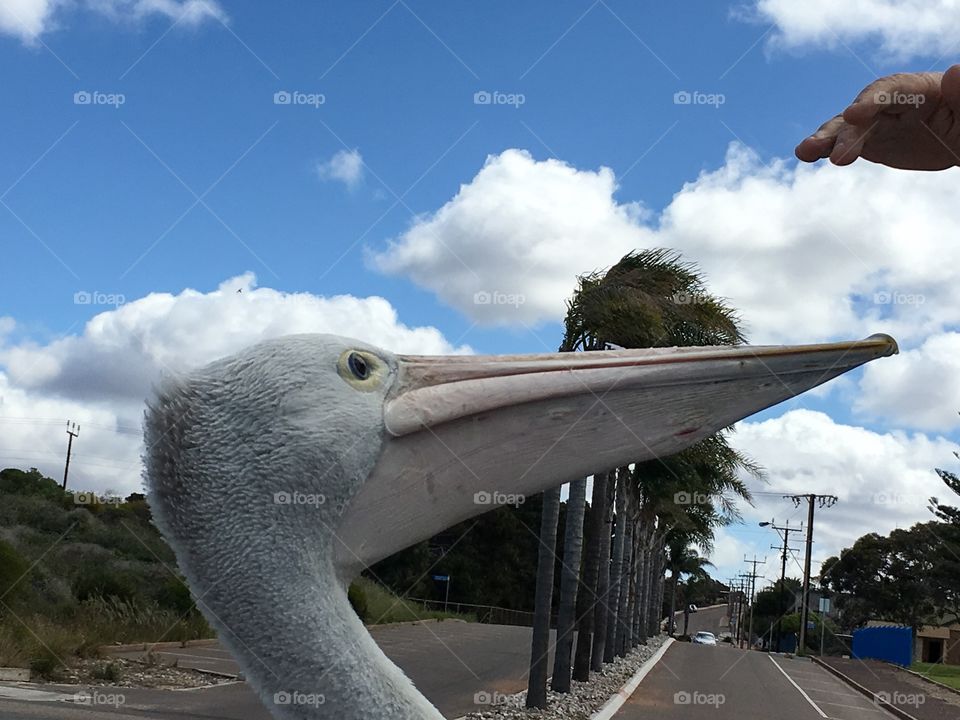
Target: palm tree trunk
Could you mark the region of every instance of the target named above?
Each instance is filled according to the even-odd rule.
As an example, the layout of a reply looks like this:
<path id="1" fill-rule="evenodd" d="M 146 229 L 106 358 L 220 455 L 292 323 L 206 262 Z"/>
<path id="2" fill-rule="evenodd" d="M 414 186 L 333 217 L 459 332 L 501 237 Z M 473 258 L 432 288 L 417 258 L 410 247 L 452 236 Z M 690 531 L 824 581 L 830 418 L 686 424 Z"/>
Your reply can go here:
<path id="1" fill-rule="evenodd" d="M 617 655 L 621 657 L 625 655 L 629 647 L 632 623 L 631 619 L 629 599 L 630 595 L 630 581 L 632 574 L 632 550 L 633 542 L 632 537 L 633 523 L 626 517 L 628 514 L 625 501 L 621 512 L 624 516 L 622 528 L 618 518 L 618 531 L 621 531 L 624 537 L 623 544 L 623 554 L 620 569 L 620 587 L 617 616 L 619 620 L 616 627 L 615 650 Z"/>
<path id="2" fill-rule="evenodd" d="M 632 575 L 633 593 L 631 600 L 630 619 L 631 647 L 636 647 L 641 643 L 641 639 L 638 624 L 634 619 L 639 616 L 639 609 L 642 601 L 641 592 L 641 575 L 643 567 L 642 542 L 642 528 L 638 518 L 633 524 L 633 535 L 632 539 L 633 551 L 633 560 L 631 570 Z"/>
<path id="3" fill-rule="evenodd" d="M 638 603 L 634 617 L 635 629 L 638 640 L 641 644 L 646 644 L 647 639 L 646 624 L 649 590 L 650 562 L 650 551 L 648 542 L 651 529 L 648 527 L 643 530 L 639 543 L 640 565 L 638 572 Z"/>
<path id="4" fill-rule="evenodd" d="M 603 504 L 600 508 L 602 521 L 600 541 L 600 562 L 598 568 L 598 579 L 596 592 L 597 600 L 595 608 L 593 644 L 591 662 L 591 670 L 600 671 L 604 660 L 604 653 L 608 615 L 609 593 L 610 551 L 612 529 L 611 524 L 612 491 L 615 489 L 613 473 L 610 472 L 606 492 L 602 500 Z"/>
<path id="5" fill-rule="evenodd" d="M 596 589 L 598 578 L 603 517 L 601 510 L 602 499 L 606 494 L 607 474 L 603 473 L 594 476 L 590 511 L 587 517 L 585 532 L 584 565 L 582 584 L 582 590 L 579 594 L 577 612 L 578 616 L 576 649 L 574 658 L 573 679 L 582 682 L 588 682 L 591 664 L 591 654 L 594 625 L 594 611 L 596 604 Z"/>
<path id="6" fill-rule="evenodd" d="M 668 633 L 671 637 L 675 635 L 675 622 L 676 606 L 678 579 L 678 573 L 675 567 L 672 569 L 671 586 L 671 595 L 670 608 L 668 618 Z M 686 629 L 683 633 L 686 634 Z"/>
<path id="7" fill-rule="evenodd" d="M 611 564 L 610 563 L 609 599 L 607 630 L 604 649 L 604 663 L 613 662 L 618 649 L 617 637 L 622 633 L 623 616 L 620 612 L 619 603 L 623 565 L 624 551 L 625 519 L 624 505 L 626 468 L 621 468 L 618 474 L 614 504 L 616 516 Z"/>
<path id="8" fill-rule="evenodd" d="M 570 691 L 571 677 L 571 656 L 573 647 L 575 616 L 580 571 L 586 488 L 586 478 L 570 482 L 567 505 L 563 560 L 558 611 L 556 648 L 551 688 L 556 692 L 566 693 Z"/>
<path id="9" fill-rule="evenodd" d="M 531 650 L 531 661 L 526 702 L 527 707 L 546 708 L 546 700 L 549 644 L 557 528 L 559 516 L 560 498 L 560 488 L 543 492 L 543 505 L 542 509 L 534 613 L 534 619 Z"/>

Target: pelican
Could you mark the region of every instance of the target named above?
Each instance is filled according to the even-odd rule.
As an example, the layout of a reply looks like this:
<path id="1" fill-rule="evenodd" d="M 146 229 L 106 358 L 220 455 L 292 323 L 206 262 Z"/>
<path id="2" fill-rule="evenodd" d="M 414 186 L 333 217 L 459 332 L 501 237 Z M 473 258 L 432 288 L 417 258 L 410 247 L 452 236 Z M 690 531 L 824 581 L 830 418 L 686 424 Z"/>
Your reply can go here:
<path id="1" fill-rule="evenodd" d="M 170 543 L 197 602 L 273 716 L 282 720 L 441 720 L 441 715 L 376 645 L 349 604 L 346 588 L 364 567 L 487 509 L 496 494 L 530 495 L 583 476 L 679 451 L 724 427 L 870 361 L 897 353 L 896 341 L 883 334 L 852 342 L 798 346 L 676 348 L 531 355 L 433 357 L 396 355 L 358 341 L 327 335 L 294 335 L 261 343 L 185 376 L 163 380 L 145 415 L 145 478 L 156 523 Z"/>

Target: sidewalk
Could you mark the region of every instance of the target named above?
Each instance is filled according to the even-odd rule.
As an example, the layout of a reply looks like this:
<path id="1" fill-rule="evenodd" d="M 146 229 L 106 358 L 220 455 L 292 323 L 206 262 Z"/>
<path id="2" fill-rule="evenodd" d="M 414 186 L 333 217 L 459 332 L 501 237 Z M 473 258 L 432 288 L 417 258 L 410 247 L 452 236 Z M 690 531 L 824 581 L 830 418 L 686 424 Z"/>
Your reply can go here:
<path id="1" fill-rule="evenodd" d="M 822 658 L 823 662 L 872 692 L 878 694 L 882 699 L 918 720 L 957 720 L 960 716 L 960 695 L 938 687 L 892 665 L 877 661 L 828 657 Z"/>

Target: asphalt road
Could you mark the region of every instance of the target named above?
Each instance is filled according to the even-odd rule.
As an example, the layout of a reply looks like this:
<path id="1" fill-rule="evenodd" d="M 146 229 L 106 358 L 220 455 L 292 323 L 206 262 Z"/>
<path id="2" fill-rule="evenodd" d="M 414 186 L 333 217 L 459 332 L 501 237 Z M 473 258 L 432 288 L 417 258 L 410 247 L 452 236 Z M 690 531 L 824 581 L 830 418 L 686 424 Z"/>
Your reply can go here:
<path id="1" fill-rule="evenodd" d="M 741 650 L 724 643 L 714 647 L 675 643 L 642 682 L 637 691 L 617 714 L 615 720 L 648 720 L 653 717 L 669 720 L 768 720 L 773 717 L 782 720 L 889 720 L 893 717 L 870 702 L 809 660 L 772 655 L 762 652 Z"/>
<path id="2" fill-rule="evenodd" d="M 525 689 L 532 631 L 528 628 L 453 622 L 433 624 L 393 626 L 374 629 L 373 636 L 383 650 L 413 681 L 418 688 L 450 719 L 483 708 L 474 703 L 476 694 L 511 694 Z M 88 706 L 63 699 L 84 688 L 73 686 L 44 686 L 41 690 L 56 693 L 52 699 L 19 700 L 3 699 L 4 688 L 0 685 L 0 719 L 9 720 L 171 720 L 178 718 L 195 718 L 207 720 L 269 720 L 269 715 L 245 682 L 204 689 L 177 691 L 99 688 Z M 183 655 L 191 655 L 196 663 L 217 664 L 220 670 L 233 663 L 215 648 L 183 648 Z M 122 695 L 123 703 L 117 704 L 118 694 Z"/>

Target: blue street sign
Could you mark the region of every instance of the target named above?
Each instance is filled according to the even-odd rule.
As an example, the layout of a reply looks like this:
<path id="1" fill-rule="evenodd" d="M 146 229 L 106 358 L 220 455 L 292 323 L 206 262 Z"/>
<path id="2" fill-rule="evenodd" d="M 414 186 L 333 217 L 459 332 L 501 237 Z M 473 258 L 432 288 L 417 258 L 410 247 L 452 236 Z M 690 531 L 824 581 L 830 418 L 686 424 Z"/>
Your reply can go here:
<path id="1" fill-rule="evenodd" d="M 447 575 L 433 575 L 433 579 L 439 581 L 449 581 L 449 576 Z"/>

